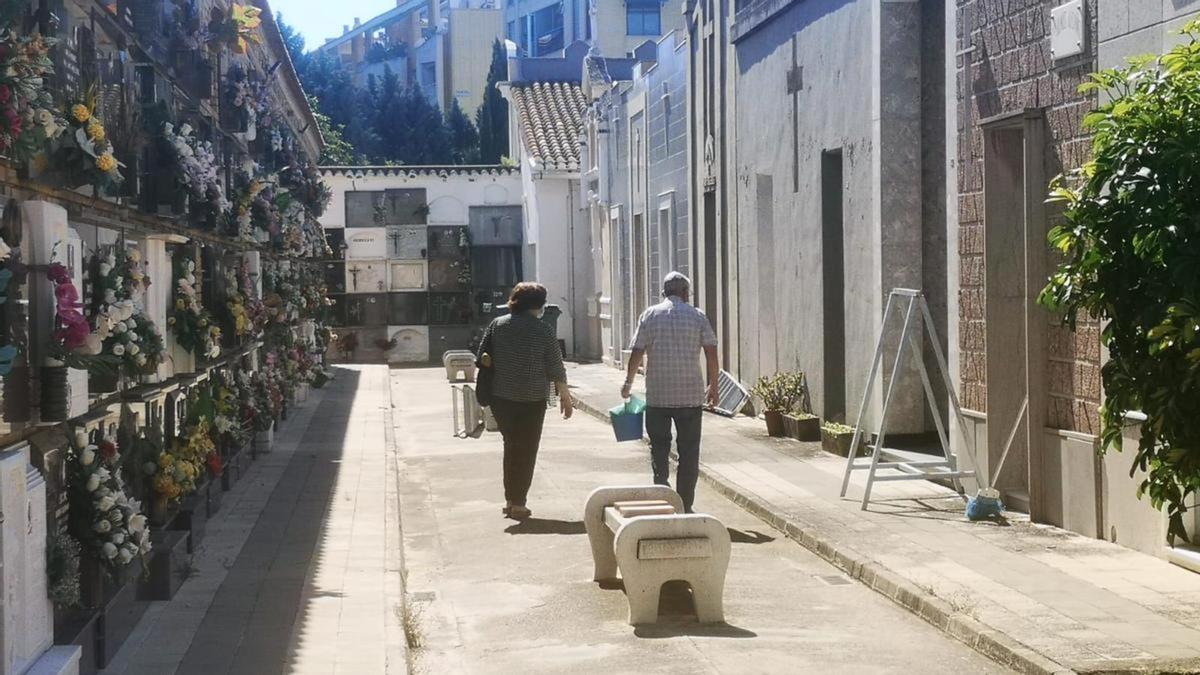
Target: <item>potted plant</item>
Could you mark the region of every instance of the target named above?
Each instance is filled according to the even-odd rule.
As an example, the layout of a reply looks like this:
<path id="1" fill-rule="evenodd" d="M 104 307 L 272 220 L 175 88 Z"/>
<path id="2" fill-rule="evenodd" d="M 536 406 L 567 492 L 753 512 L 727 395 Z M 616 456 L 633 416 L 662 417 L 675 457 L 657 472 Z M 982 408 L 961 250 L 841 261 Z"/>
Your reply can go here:
<path id="1" fill-rule="evenodd" d="M 856 428 L 835 422 L 827 421 L 820 428 L 822 447 L 824 451 L 844 457 L 848 457 Z M 864 437 L 860 439 L 859 456 L 867 455 L 866 448 L 868 438 Z"/>
<path id="2" fill-rule="evenodd" d="M 764 409 L 764 416 L 767 425 L 768 435 L 772 437 L 782 437 L 786 433 L 783 417 L 784 413 L 793 411 L 799 399 L 799 391 L 794 373 L 778 373 L 773 376 L 762 376 L 751 389 L 751 393 L 761 401 Z"/>
<path id="3" fill-rule="evenodd" d="M 799 441 L 812 442 L 821 440 L 821 432 L 820 417 L 810 412 L 790 412 L 783 415 L 783 421 L 786 435 Z"/>

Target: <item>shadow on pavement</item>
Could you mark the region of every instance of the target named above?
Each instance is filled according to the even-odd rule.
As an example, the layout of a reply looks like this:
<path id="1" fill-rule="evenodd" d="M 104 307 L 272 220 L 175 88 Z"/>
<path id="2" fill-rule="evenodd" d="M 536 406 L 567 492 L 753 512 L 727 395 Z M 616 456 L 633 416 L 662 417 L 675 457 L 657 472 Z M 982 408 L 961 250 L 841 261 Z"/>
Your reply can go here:
<path id="1" fill-rule="evenodd" d="M 756 632 L 726 624 L 706 624 L 678 622 L 661 623 L 656 624 L 637 626 L 634 630 L 634 636 L 645 639 L 662 639 L 682 636 L 743 639 L 759 637 Z"/>
<path id="2" fill-rule="evenodd" d="M 775 541 L 775 537 L 770 536 L 755 530 L 742 531 L 734 528 L 727 528 L 732 543 L 739 544 L 752 544 L 754 545 L 767 543 Z"/>
<path id="3" fill-rule="evenodd" d="M 553 519 L 529 518 L 508 527 L 504 530 L 507 534 L 517 535 L 579 535 L 586 534 L 585 524 L 581 521 L 568 521 Z"/>

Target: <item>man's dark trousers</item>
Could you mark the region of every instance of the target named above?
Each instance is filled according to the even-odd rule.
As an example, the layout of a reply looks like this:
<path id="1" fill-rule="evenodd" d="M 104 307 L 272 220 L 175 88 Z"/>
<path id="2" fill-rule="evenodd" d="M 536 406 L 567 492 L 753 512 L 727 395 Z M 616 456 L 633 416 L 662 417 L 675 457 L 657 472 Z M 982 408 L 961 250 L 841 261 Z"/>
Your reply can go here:
<path id="1" fill-rule="evenodd" d="M 651 458 L 654 484 L 669 485 L 670 463 L 670 452 L 672 439 L 671 426 L 673 421 L 675 426 L 677 451 L 679 456 L 676 480 L 676 491 L 680 496 L 687 513 L 692 513 L 698 469 L 703 410 L 699 407 L 679 408 L 647 407 L 644 424 L 651 443 Z"/>

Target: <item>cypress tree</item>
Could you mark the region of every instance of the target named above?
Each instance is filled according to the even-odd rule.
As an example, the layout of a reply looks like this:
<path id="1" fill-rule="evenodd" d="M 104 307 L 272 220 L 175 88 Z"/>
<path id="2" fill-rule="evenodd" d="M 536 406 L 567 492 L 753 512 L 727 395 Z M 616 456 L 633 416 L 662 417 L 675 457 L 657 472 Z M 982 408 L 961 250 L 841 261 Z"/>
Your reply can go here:
<path id="1" fill-rule="evenodd" d="M 479 162 L 486 164 L 499 164 L 502 157 L 508 155 L 508 111 L 507 104 L 496 86 L 497 82 L 507 81 L 507 62 L 506 53 L 498 38 L 493 45 L 492 62 L 489 71 L 483 101 L 476 115 L 476 123 L 479 139 Z"/>

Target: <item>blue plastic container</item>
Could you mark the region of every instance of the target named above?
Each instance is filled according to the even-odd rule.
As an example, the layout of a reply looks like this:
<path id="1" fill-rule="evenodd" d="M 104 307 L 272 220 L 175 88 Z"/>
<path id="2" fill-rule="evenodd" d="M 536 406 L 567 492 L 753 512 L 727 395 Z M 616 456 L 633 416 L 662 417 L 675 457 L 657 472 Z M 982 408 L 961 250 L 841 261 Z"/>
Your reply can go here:
<path id="1" fill-rule="evenodd" d="M 636 397 L 631 397 L 622 404 L 609 410 L 611 422 L 617 442 L 638 441 L 643 440 L 645 402 L 641 399 Z"/>

